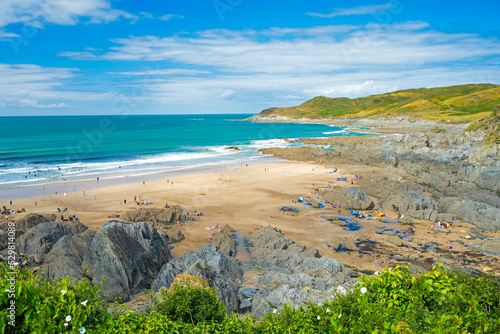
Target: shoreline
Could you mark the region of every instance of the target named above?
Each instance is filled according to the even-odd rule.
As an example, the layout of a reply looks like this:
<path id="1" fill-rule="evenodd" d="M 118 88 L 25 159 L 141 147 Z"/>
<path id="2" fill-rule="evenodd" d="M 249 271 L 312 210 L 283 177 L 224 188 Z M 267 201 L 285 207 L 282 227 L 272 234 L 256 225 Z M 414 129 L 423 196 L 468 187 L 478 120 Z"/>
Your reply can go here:
<path id="1" fill-rule="evenodd" d="M 100 178 L 98 181 L 94 179 L 61 181 L 50 183 L 44 183 L 33 185 L 3 188 L 0 188 L 0 201 L 5 200 L 10 200 L 44 196 L 62 195 L 66 192 L 67 194 L 77 192 L 87 191 L 124 185 L 139 184 L 143 182 L 154 182 L 169 178 L 179 177 L 187 175 L 207 173 L 228 170 L 238 168 L 243 164 L 247 164 L 250 166 L 287 161 L 278 157 L 262 155 L 255 159 L 251 160 L 222 163 L 216 163 L 210 166 L 171 170 L 128 176 L 121 176 L 106 178 Z"/>

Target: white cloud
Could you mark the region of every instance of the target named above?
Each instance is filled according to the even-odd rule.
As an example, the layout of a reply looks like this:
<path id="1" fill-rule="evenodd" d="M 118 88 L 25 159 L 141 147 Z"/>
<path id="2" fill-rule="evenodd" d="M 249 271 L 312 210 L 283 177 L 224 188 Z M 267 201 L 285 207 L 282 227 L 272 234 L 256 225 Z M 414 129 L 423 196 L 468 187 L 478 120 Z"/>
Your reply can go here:
<path id="1" fill-rule="evenodd" d="M 174 18 L 175 18 L 183 19 L 185 17 L 181 15 L 171 14 L 167 14 L 163 15 L 157 18 L 164 21 L 168 21 Z"/>
<path id="2" fill-rule="evenodd" d="M 393 3 L 385 3 L 387 4 L 372 5 L 355 7 L 351 8 L 334 8 L 332 13 L 326 14 L 310 12 L 305 15 L 318 17 L 323 18 L 331 18 L 339 16 L 363 15 L 378 13 L 389 9 L 395 6 Z"/>
<path id="3" fill-rule="evenodd" d="M 36 100 L 30 99 L 23 99 L 19 101 L 21 107 L 43 108 L 65 108 L 69 107 L 64 103 L 54 104 L 45 105 L 39 104 Z"/>
<path id="4" fill-rule="evenodd" d="M 134 21 L 140 18 L 123 10 L 112 9 L 109 0 L 47 0 L 43 1 L 39 0 L 2 0 L 0 3 L 0 27 L 4 27 L 10 24 L 21 23 L 41 28 L 46 23 L 51 23 L 65 25 L 74 25 L 81 22 L 92 23 L 102 23 L 115 21 L 122 17 Z"/>
<path id="5" fill-rule="evenodd" d="M 19 35 L 14 33 L 10 33 L 0 30 L 0 41 L 3 41 L 8 40 L 12 38 L 18 37 L 22 37 Z"/>
<path id="6" fill-rule="evenodd" d="M 424 66 L 443 62 L 466 61 L 480 57 L 500 55 L 497 39 L 486 39 L 474 34 L 450 34 L 426 29 L 429 25 L 425 22 L 408 22 L 384 25 L 378 24 L 369 24 L 362 26 L 325 26 L 313 28 L 304 28 L 302 36 L 298 28 L 288 29 L 274 28 L 261 31 L 251 30 L 238 31 L 222 30 L 210 30 L 192 34 L 167 37 L 148 36 L 123 38 L 112 40 L 116 45 L 103 52 L 84 51 L 80 52 L 64 52 L 59 55 L 82 60 L 104 60 L 164 62 L 191 66 L 199 66 L 228 73 L 308 73 L 312 74 L 369 69 L 378 66 L 402 67 L 407 66 Z"/>
<path id="7" fill-rule="evenodd" d="M 97 92 L 85 91 L 86 87 L 78 87 L 72 82 L 79 73 L 78 69 L 68 68 L 44 67 L 36 65 L 26 64 L 0 64 L 0 99 L 5 107 L 14 106 L 41 108 L 66 108 L 75 103 L 80 105 L 82 102 L 97 101 L 110 101 L 118 94 L 110 92 L 101 93 Z M 73 91 L 68 87 L 74 87 Z"/>

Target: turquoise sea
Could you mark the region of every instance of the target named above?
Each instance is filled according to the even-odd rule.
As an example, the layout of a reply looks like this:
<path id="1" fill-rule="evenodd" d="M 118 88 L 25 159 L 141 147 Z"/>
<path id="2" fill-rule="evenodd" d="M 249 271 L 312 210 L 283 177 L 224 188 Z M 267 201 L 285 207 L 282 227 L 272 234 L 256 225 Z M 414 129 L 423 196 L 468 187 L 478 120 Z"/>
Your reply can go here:
<path id="1" fill-rule="evenodd" d="M 117 116 L 72 116 L 50 117 L 0 117 L 0 188 L 18 187 L 67 181 L 90 180 L 149 174 L 164 171 L 178 170 L 230 163 L 245 163 L 262 158 L 257 149 L 268 147 L 298 145 L 289 143 L 281 138 L 322 137 L 334 135 L 356 135 L 355 129 L 348 129 L 317 124 L 259 123 L 240 120 L 251 115 L 179 115 Z M 225 149 L 229 146 L 237 146 L 240 151 Z"/>

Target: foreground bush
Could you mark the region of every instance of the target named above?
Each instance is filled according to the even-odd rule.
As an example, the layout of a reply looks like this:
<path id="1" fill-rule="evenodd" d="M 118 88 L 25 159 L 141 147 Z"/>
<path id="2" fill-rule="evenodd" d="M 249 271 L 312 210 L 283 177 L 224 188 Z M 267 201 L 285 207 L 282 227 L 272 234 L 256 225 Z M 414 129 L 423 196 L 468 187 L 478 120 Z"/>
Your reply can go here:
<path id="1" fill-rule="evenodd" d="M 267 315 L 260 325 L 263 333 L 290 331 L 296 333 L 455 333 L 500 333 L 500 281 L 498 277 L 489 276 L 475 277 L 462 273 L 446 271 L 442 266 L 435 266 L 431 272 L 418 276 L 413 276 L 406 267 L 383 271 L 380 275 L 360 278 L 363 284 L 356 287 L 354 291 L 321 306 L 309 305 L 306 311 L 287 308 L 277 316 Z"/>
<path id="2" fill-rule="evenodd" d="M 203 321 L 209 321 L 220 322 L 226 317 L 226 309 L 223 303 L 218 299 L 215 289 L 209 287 L 208 283 L 200 278 L 195 276 L 185 275 L 179 275 L 174 282 L 168 291 L 165 289 L 160 290 L 159 296 L 153 298 L 152 307 L 153 312 L 164 315 L 173 320 L 180 320 L 184 322 L 196 324 Z"/>
<path id="3" fill-rule="evenodd" d="M 17 271 L 16 288 L 16 328 L 7 324 L 8 293 L 0 293 L 0 333 L 7 333 L 229 333 L 416 333 L 500 333 L 500 280 L 494 276 L 475 277 L 460 273 L 447 271 L 442 267 L 435 267 L 431 272 L 417 276 L 412 275 L 406 267 L 383 271 L 380 275 L 360 278 L 364 283 L 345 295 L 339 295 L 335 301 L 325 303 L 321 306 L 309 305 L 307 309 L 286 308 L 280 312 L 267 314 L 260 323 L 249 317 L 241 319 L 234 316 L 226 317 L 224 307 L 217 298 L 213 289 L 189 285 L 180 285 L 162 293 L 162 298 L 153 302 L 149 311 L 137 312 L 110 311 L 98 294 L 98 289 L 87 282 L 71 282 L 65 279 L 51 283 L 36 277 L 28 270 Z M 7 267 L 0 263 L 0 290 L 9 289 Z"/>
<path id="4" fill-rule="evenodd" d="M 107 322 L 107 304 L 100 298 L 98 287 L 92 287 L 88 281 L 75 282 L 67 278 L 55 281 L 51 283 L 44 279 L 37 277 L 29 270 L 15 271 L 15 275 L 10 274 L 7 265 L 0 263 L 0 314 L 0 333 L 38 333 L 85 332 L 87 327 L 92 327 L 99 323 Z M 13 318 L 6 317 L 11 313 L 8 309 L 11 305 L 12 295 L 15 295 L 15 326 L 8 324 Z M 15 292 L 11 287 L 12 278 L 15 278 Z"/>

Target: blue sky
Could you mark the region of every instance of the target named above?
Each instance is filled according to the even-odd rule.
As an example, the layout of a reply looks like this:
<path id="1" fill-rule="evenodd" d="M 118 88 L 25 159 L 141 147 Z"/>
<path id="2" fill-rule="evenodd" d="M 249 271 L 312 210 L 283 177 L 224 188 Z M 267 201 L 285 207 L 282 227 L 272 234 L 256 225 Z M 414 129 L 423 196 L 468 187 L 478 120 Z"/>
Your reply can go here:
<path id="1" fill-rule="evenodd" d="M 100 0 L 1 0 L 0 5 L 0 116 L 16 115 L 165 114 L 192 113 L 257 113 L 267 107 L 297 105 L 317 95 L 352 98 L 402 89 L 472 83 L 500 83 L 500 1 L 484 0 L 473 4 L 454 1 L 335 1 L 255 0 L 162 1 Z"/>

